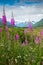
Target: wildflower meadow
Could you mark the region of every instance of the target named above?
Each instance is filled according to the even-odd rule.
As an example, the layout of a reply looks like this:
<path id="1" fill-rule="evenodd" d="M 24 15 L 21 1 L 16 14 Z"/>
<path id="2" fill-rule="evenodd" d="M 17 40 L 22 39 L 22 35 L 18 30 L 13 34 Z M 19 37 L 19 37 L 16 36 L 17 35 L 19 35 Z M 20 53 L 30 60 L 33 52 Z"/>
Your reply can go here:
<path id="1" fill-rule="evenodd" d="M 7 22 L 5 12 L 2 17 L 2 26 L 0 28 L 0 65 L 43 65 L 43 28 L 38 29 L 40 28 L 33 28 L 30 22 L 28 28 L 18 28 L 14 27 L 15 23 L 15 21 L 12 15 L 11 24 L 12 26 L 10 28 L 7 26 Z"/>

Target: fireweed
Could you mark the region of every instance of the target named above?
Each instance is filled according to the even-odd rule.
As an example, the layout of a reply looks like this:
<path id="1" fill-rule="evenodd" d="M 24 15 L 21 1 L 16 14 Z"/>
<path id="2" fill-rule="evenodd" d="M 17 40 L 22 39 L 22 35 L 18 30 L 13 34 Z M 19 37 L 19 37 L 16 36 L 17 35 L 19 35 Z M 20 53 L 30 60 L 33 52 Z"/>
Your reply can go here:
<path id="1" fill-rule="evenodd" d="M 6 46 L 6 39 L 7 41 L 6 32 L 6 28 L 7 24 L 6 26 L 7 22 L 5 13 L 3 13 L 2 19 L 3 29 L 2 31 L 3 41 Z"/>
<path id="2" fill-rule="evenodd" d="M 6 26 L 6 32 L 8 32 L 8 26 Z"/>
<path id="3" fill-rule="evenodd" d="M 11 20 L 11 25 L 14 26 L 15 26 L 15 22 L 13 18 Z"/>
<path id="4" fill-rule="evenodd" d="M 27 35 L 26 35 L 28 31 L 26 30 L 28 29 L 24 29 L 24 31 L 25 41 L 24 42 L 25 44 L 28 43 L 27 39 Z"/>
<path id="5" fill-rule="evenodd" d="M 15 41 L 17 42 L 21 42 L 19 41 L 20 39 L 20 35 L 17 33 L 15 36 Z"/>
<path id="6" fill-rule="evenodd" d="M 31 23 L 31 22 L 28 23 L 28 27 L 30 34 L 30 38 L 33 43 L 34 41 L 34 37 L 33 33 L 34 29 Z"/>
<path id="7" fill-rule="evenodd" d="M 0 34 L 2 32 L 2 28 L 0 28 Z"/>
<path id="8" fill-rule="evenodd" d="M 41 38 L 38 36 L 36 36 L 35 41 L 36 44 L 39 44 L 41 42 Z"/>
<path id="9" fill-rule="evenodd" d="M 20 39 L 18 38 L 20 38 L 18 34 L 16 34 L 15 39 L 18 40 Z"/>
<path id="10" fill-rule="evenodd" d="M 23 40 L 22 46 L 25 46 L 26 44 L 25 40 L 24 42 Z"/>
<path id="11" fill-rule="evenodd" d="M 15 21 L 14 18 L 11 18 L 11 22 L 12 28 L 12 34 L 14 32 L 13 29 L 15 25 Z"/>
<path id="12" fill-rule="evenodd" d="M 2 24 L 5 25 L 6 23 L 6 17 L 7 16 L 3 15 L 2 20 Z"/>
<path id="13" fill-rule="evenodd" d="M 33 30 L 33 28 L 31 22 L 29 22 L 28 27 L 31 33 Z"/>
<path id="14" fill-rule="evenodd" d="M 4 65 L 4 64 L 7 64 L 7 65 L 37 65 L 37 63 L 40 63 L 40 57 L 42 57 L 40 56 L 39 51 L 41 50 L 39 49 L 40 47 L 39 47 L 36 45 L 33 46 L 33 44 L 34 42 L 31 42 L 30 43 L 26 45 L 26 43 L 24 39 L 23 43 L 20 44 L 18 41 L 19 45 L 18 44 L 17 45 L 15 44 L 16 42 L 15 42 L 16 41 L 11 38 L 11 40 L 10 40 L 11 42 L 8 42 L 8 40 L 6 40 L 6 39 L 8 35 L 6 36 L 5 32 L 7 32 L 8 33 L 9 32 L 8 30 L 10 29 L 8 27 L 7 28 L 5 28 L 5 32 L 4 32 L 5 37 L 3 39 L 5 39 L 6 40 L 6 42 L 3 43 L 6 43 L 6 45 L 5 46 L 7 46 L 7 44 L 9 45 L 8 43 L 11 43 L 11 45 L 10 45 L 10 50 L 8 50 L 8 48 L 9 46 L 8 47 L 4 47 L 4 49 L 3 49 L 3 53 L 1 54 L 1 58 L 3 61 L 2 60 L 0 64 L 3 64 Z M 13 32 L 11 33 L 12 34 L 12 37 L 15 37 L 16 36 L 16 40 L 19 40 L 20 38 L 18 34 L 15 34 L 15 36 L 12 33 L 14 33 L 14 28 L 13 28 Z M 38 37 L 35 38 L 37 44 L 37 42 L 40 43 L 40 38 Z M 30 34 L 25 30 L 25 32 L 23 31 L 24 32 L 24 36 L 25 34 L 27 35 L 27 34 Z M 32 45 L 30 45 L 32 43 Z M 5 60 L 3 60 L 4 58 Z M 12 41 L 14 41 L 12 42 Z M 0 47 L 0 48 L 2 48 Z M 42 53 L 40 52 L 40 53 Z M 2 31 L 3 32 L 3 31 Z M 10 37 L 11 37 L 11 36 Z M 28 37 L 29 38 L 29 37 Z M 28 40 L 27 40 L 28 41 Z M 8 43 L 7 43 L 8 42 Z M 1 51 L 1 50 L 0 50 Z M 20 57 L 19 57 L 20 56 Z"/>
<path id="15" fill-rule="evenodd" d="M 41 38 L 43 39 L 43 30 L 41 30 L 40 33 Z"/>
<path id="16" fill-rule="evenodd" d="M 43 42 L 41 42 L 41 38 L 39 36 L 35 36 L 31 38 L 35 38 L 34 41 L 31 42 L 31 41 L 29 42 L 29 44 L 27 43 L 29 41 L 28 39 L 29 39 L 29 36 L 27 37 L 28 34 L 30 33 L 28 31 L 27 29 L 23 29 L 22 31 L 23 31 L 23 34 L 22 34 L 21 30 L 18 29 L 20 31 L 18 32 L 14 29 L 14 26 L 15 26 L 15 21 L 14 21 L 14 18 L 11 19 L 11 25 L 12 25 L 11 32 L 9 32 L 9 28 L 8 28 L 7 24 L 6 25 L 7 21 L 6 21 L 6 16 L 3 16 L 2 23 L 3 23 L 2 29 L 0 28 L 0 33 L 2 33 L 2 39 L 0 41 L 3 41 L 3 42 L 0 42 L 0 44 L 3 44 L 3 45 L 0 45 L 0 65 L 40 65 L 41 62 L 43 64 L 43 61 L 41 61 L 42 59 L 41 59 L 43 56 L 42 54 L 43 54 L 43 52 L 42 52 L 43 50 L 41 50 L 42 48 L 38 44 L 43 43 Z M 16 40 L 20 40 L 21 39 L 22 40 L 20 35 L 22 34 L 22 37 L 26 39 L 23 40 L 23 42 L 20 43 L 20 42 L 18 42 L 19 44 L 16 44 L 17 42 L 15 41 L 15 38 Z M 29 24 L 29 29 L 30 29 L 31 33 L 33 33 L 34 30 L 33 30 L 33 28 L 31 24 Z M 41 35 L 43 35 L 43 32 L 41 32 Z M 30 38 L 30 40 L 33 40 L 33 39 Z M 16 31 L 16 34 L 15 34 L 15 31 Z M 29 35 L 32 36 L 32 34 Z M 33 43 L 35 42 L 36 44 Z M 25 34 L 23 35 L 23 34 Z M 10 47 L 10 49 L 9 48 Z M 19 34 L 20 33 L 20 34 Z M 16 37 L 15 36 L 16 36 Z M 24 36 L 24 37 L 23 36 Z"/>

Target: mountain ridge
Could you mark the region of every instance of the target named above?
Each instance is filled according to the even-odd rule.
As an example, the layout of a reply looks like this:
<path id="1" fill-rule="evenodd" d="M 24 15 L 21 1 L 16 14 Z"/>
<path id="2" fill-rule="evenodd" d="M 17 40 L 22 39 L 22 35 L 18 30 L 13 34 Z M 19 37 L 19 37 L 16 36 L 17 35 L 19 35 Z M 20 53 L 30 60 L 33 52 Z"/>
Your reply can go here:
<path id="1" fill-rule="evenodd" d="M 43 19 L 42 19 L 36 23 L 35 24 L 34 26 L 37 27 L 43 27 Z"/>
<path id="2" fill-rule="evenodd" d="M 31 24 L 33 27 L 43 27 L 43 19 L 41 19 L 41 20 L 37 22 L 34 24 L 33 23 L 32 21 Z M 29 22 L 25 21 L 25 22 L 18 23 L 14 26 L 17 27 L 28 27 Z M 7 23 L 8 27 L 11 27 L 11 24 L 8 20 Z M 2 19 L 0 17 L 0 26 L 2 26 Z"/>

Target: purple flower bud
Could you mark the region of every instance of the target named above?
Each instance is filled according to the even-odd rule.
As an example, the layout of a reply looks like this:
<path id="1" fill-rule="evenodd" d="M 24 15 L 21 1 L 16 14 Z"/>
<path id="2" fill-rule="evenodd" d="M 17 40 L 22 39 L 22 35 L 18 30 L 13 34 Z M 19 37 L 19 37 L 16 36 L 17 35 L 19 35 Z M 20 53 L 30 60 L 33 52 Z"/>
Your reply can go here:
<path id="1" fill-rule="evenodd" d="M 24 29 L 24 34 L 27 34 L 28 31 L 26 30 L 28 29 Z"/>
<path id="2" fill-rule="evenodd" d="M 41 32 L 40 30 L 40 35 L 43 36 L 43 29 Z"/>
<path id="3" fill-rule="evenodd" d="M 2 32 L 2 28 L 0 28 L 0 34 Z"/>
<path id="4" fill-rule="evenodd" d="M 42 65 L 43 65 L 43 61 L 42 60 Z"/>
<path id="5" fill-rule="evenodd" d="M 26 45 L 25 40 L 22 44 L 22 46 L 25 46 Z"/>
<path id="6" fill-rule="evenodd" d="M 43 29 L 42 31 L 41 29 L 40 34 L 41 39 L 43 39 Z"/>
<path id="7" fill-rule="evenodd" d="M 2 20 L 2 24 L 6 24 L 6 17 L 7 16 L 3 15 Z"/>
<path id="8" fill-rule="evenodd" d="M 18 38 L 20 38 L 18 34 L 16 34 L 15 39 L 18 40 L 20 39 Z"/>
<path id="9" fill-rule="evenodd" d="M 11 25 L 14 26 L 15 24 L 15 22 L 13 18 L 11 20 Z"/>
<path id="10" fill-rule="evenodd" d="M 31 31 L 33 31 L 33 28 L 31 22 L 29 22 L 28 27 L 30 30 Z"/>
<path id="11" fill-rule="evenodd" d="M 41 42 L 41 38 L 37 36 L 36 35 L 35 42 L 37 44 Z"/>
<path id="12" fill-rule="evenodd" d="M 8 26 L 6 26 L 6 32 L 8 32 Z"/>

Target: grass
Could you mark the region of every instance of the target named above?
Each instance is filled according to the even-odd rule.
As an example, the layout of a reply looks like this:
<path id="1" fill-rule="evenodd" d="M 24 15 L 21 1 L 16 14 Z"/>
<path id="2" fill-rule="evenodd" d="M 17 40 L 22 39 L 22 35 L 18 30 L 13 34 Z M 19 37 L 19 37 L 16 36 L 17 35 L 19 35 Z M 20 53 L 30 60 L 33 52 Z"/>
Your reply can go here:
<path id="1" fill-rule="evenodd" d="M 0 34 L 0 65 L 42 65 L 43 59 L 43 38 L 40 43 L 39 45 L 39 43 L 37 44 L 34 42 L 36 33 L 38 37 L 39 35 L 40 37 L 40 30 L 43 29 L 43 28 L 35 28 L 33 32 L 31 34 L 28 28 L 12 28 L 14 27 L 9 28 L 8 32 L 6 32 L 5 28 L 1 27 L 3 28 L 3 30 Z M 16 41 L 15 36 L 17 33 L 20 37 L 18 41 L 17 39 Z M 28 31 L 26 35 L 24 33 L 24 29 L 26 29 Z M 26 38 L 28 42 L 25 44 L 22 43 L 25 41 Z M 32 36 L 32 37 L 31 38 L 31 36 Z"/>

